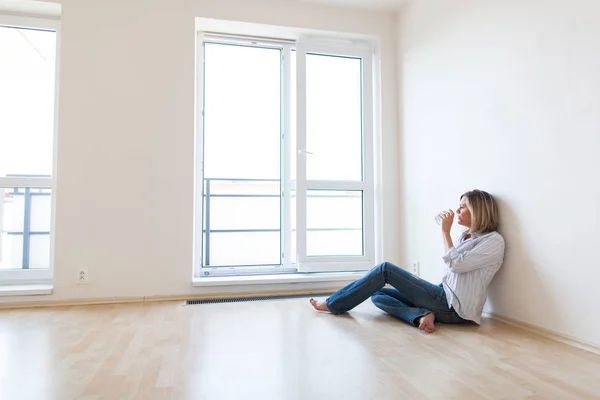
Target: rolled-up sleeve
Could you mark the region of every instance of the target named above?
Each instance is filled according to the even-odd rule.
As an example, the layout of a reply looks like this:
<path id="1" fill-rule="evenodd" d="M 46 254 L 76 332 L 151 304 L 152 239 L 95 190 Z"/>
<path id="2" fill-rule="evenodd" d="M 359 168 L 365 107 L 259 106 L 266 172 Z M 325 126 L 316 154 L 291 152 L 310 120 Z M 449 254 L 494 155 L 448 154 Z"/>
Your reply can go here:
<path id="1" fill-rule="evenodd" d="M 469 246 L 467 242 L 456 247 L 451 247 L 443 257 L 443 259 L 449 269 L 456 273 L 462 273 L 471 271 L 485 267 L 495 263 L 504 256 L 504 241 L 500 235 L 491 235 L 493 236 L 483 238 L 473 246 Z"/>

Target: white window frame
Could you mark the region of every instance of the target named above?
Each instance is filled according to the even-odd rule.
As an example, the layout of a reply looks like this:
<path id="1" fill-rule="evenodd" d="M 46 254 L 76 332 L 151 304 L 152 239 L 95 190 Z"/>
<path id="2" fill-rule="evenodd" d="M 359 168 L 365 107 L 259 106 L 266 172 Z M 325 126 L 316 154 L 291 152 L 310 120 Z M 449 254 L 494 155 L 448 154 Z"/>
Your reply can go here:
<path id="1" fill-rule="evenodd" d="M 297 73 L 297 170 L 297 238 L 298 272 L 309 272 L 356 271 L 367 270 L 373 267 L 375 257 L 374 230 L 374 175 L 373 152 L 373 51 L 369 46 L 351 45 L 316 39 L 300 39 L 296 47 Z M 306 161 L 311 149 L 307 149 L 306 134 L 306 54 L 321 54 L 329 56 L 352 57 L 362 59 L 362 136 L 363 142 L 362 151 L 363 177 L 362 181 L 344 181 L 306 180 Z M 307 227 L 306 222 L 307 190 L 346 190 L 361 191 L 363 195 L 363 246 L 364 251 L 362 256 L 308 256 L 306 247 Z"/>
<path id="2" fill-rule="evenodd" d="M 281 248 L 283 253 L 282 264 L 278 266 L 257 266 L 206 267 L 202 265 L 204 256 L 203 229 L 204 171 L 203 165 L 204 103 L 203 83 L 204 75 L 203 47 L 205 42 L 213 43 L 236 44 L 254 47 L 280 48 L 284 60 L 281 64 L 282 80 L 281 91 L 282 107 L 281 130 L 282 134 L 281 143 L 281 151 L 282 163 L 281 167 L 282 187 L 281 205 L 284 212 L 289 210 L 290 204 L 289 156 L 291 151 L 291 144 L 284 139 L 290 130 L 290 121 L 286 117 L 291 109 L 289 96 L 291 84 L 290 75 L 289 55 L 293 46 L 293 41 L 263 38 L 256 39 L 240 36 L 198 31 L 196 42 L 196 114 L 195 167 L 194 249 L 194 278 L 233 275 L 252 275 L 293 273 L 297 272 L 290 259 L 290 235 L 286 232 L 291 232 L 290 220 L 282 214 Z"/>
<path id="3" fill-rule="evenodd" d="M 0 14 L 0 26 L 28 29 L 50 30 L 56 32 L 55 98 L 54 105 L 53 148 L 53 158 L 52 173 L 50 178 L 34 178 L 0 177 L 0 189 L 20 187 L 51 189 L 51 215 L 50 238 L 50 257 L 48 269 L 30 269 L 0 270 L 0 285 L 11 285 L 24 283 L 29 284 L 46 284 L 52 282 L 54 271 L 55 220 L 56 200 L 56 176 L 58 136 L 59 82 L 60 48 L 60 20 L 56 19 L 8 15 Z M 3 221 L 0 214 L 0 237 Z"/>
<path id="4" fill-rule="evenodd" d="M 375 260 L 373 135 L 374 131 L 373 108 L 374 95 L 373 88 L 373 63 L 374 49 L 371 43 L 366 42 L 348 41 L 295 40 L 223 34 L 198 30 L 196 40 L 196 109 L 194 229 L 194 278 L 235 275 L 345 271 L 361 271 L 371 269 Z M 204 73 L 203 46 L 205 42 L 237 43 L 257 47 L 279 47 L 282 52 L 282 116 L 281 120 L 282 144 L 282 231 L 281 235 L 283 256 L 281 266 L 249 267 L 240 266 L 230 267 L 203 267 L 203 205 L 204 193 L 203 158 L 204 98 L 203 87 Z M 295 47 L 298 65 L 299 50 L 306 49 L 310 52 L 362 58 L 363 108 L 363 181 L 346 182 L 313 181 L 301 183 L 291 181 L 291 149 L 304 149 L 306 141 L 305 135 L 303 141 L 304 145 L 300 148 L 300 121 L 304 122 L 305 107 L 301 115 L 300 94 L 297 87 L 297 143 L 291 144 L 291 96 L 291 52 Z M 363 191 L 364 249 L 364 256 L 334 257 L 306 257 L 306 238 L 301 233 L 300 219 L 304 219 L 303 229 L 306 230 L 306 198 L 303 209 L 297 202 L 297 256 L 291 254 L 291 203 L 292 191 L 306 189 L 353 190 Z M 296 174 L 304 165 L 304 181 L 306 160 L 299 153 L 296 158 Z M 300 73 L 297 67 L 297 84 L 299 88 Z M 300 245 L 304 250 L 304 255 L 300 255 Z"/>

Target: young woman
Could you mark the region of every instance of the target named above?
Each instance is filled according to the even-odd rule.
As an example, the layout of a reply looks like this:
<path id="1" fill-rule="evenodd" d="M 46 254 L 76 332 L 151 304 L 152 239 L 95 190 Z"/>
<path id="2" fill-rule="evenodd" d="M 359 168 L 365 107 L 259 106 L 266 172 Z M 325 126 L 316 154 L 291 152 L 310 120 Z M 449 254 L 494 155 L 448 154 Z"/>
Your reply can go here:
<path id="1" fill-rule="evenodd" d="M 429 333 L 435 330 L 434 321 L 453 324 L 471 322 L 479 324 L 486 297 L 486 289 L 503 262 L 504 256 L 504 239 L 497 231 L 499 220 L 498 207 L 493 197 L 485 191 L 473 190 L 463 194 L 460 199 L 460 204 L 456 212 L 458 224 L 466 227 L 457 244 L 453 243 L 450 232 L 454 219 L 455 213 L 451 210 L 440 213 L 442 234 L 446 252 L 443 258 L 446 267 L 442 283 L 437 285 L 428 282 L 388 262 L 384 262 L 373 269 L 364 277 L 337 291 L 324 301 L 309 300 L 315 309 L 339 314 L 347 312 L 370 297 L 378 308 Z M 394 288 L 384 288 L 386 283 Z"/>

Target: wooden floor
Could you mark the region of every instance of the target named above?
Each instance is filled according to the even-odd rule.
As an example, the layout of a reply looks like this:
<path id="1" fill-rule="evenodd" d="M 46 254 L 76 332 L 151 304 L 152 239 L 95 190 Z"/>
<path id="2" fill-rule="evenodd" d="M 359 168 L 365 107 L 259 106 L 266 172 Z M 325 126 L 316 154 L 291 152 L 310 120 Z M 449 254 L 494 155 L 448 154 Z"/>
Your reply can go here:
<path id="1" fill-rule="evenodd" d="M 600 399 L 600 357 L 490 320 L 485 320 L 482 326 L 442 326 L 434 335 L 427 335 L 379 311 L 368 301 L 346 316 L 336 316 L 312 311 L 306 298 L 293 300 L 185 306 L 180 302 L 125 305 L 83 306 L 66 308 L 0 311 L 0 400 L 89 399 L 299 399 L 361 399 Z"/>

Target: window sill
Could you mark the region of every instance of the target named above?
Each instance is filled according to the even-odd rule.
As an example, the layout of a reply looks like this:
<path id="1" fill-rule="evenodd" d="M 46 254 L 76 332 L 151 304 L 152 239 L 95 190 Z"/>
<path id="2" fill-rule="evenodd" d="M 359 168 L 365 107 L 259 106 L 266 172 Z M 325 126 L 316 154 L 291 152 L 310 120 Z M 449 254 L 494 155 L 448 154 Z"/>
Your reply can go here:
<path id="1" fill-rule="evenodd" d="M 53 285 L 49 284 L 33 284 L 31 285 L 14 285 L 0 286 L 0 297 L 5 296 L 25 296 L 44 295 L 48 295 L 53 293 Z"/>
<path id="2" fill-rule="evenodd" d="M 359 272 L 343 272 L 321 273 L 304 273 L 282 274 L 265 275 L 243 276 L 228 276 L 218 277 L 194 278 L 191 285 L 197 287 L 214 286 L 225 286 L 242 285 L 265 284 L 298 283 L 352 281 L 364 276 L 367 271 L 361 271 Z"/>

